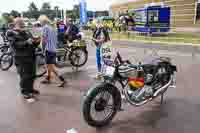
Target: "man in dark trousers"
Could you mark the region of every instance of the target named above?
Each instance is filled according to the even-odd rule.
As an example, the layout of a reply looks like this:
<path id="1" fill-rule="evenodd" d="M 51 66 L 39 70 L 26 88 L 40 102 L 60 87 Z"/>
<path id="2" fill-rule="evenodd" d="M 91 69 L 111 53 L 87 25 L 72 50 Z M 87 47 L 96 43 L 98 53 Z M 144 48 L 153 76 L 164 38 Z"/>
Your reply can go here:
<path id="1" fill-rule="evenodd" d="M 25 99 L 29 102 L 34 102 L 35 100 L 35 96 L 39 94 L 39 91 L 35 90 L 34 87 L 33 88 L 36 72 L 36 65 L 35 60 L 36 62 L 35 49 L 38 45 L 38 41 L 37 43 L 33 41 L 31 33 L 25 30 L 25 26 L 24 21 L 23 19 L 18 17 L 14 21 L 14 28 L 7 33 L 8 39 L 12 42 L 11 44 L 14 51 L 15 64 L 20 78 L 20 83 L 21 93 Z"/>

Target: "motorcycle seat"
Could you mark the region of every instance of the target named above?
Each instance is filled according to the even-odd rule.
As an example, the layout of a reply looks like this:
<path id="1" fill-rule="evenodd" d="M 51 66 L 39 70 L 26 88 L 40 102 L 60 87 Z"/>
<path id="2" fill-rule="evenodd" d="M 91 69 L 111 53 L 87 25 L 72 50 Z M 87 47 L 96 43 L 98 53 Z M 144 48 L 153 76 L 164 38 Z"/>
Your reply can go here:
<path id="1" fill-rule="evenodd" d="M 147 59 L 146 57 L 142 63 L 142 65 L 157 65 L 161 62 L 165 62 L 163 61 L 169 62 L 170 60 L 170 58 L 166 57 L 148 57 Z"/>

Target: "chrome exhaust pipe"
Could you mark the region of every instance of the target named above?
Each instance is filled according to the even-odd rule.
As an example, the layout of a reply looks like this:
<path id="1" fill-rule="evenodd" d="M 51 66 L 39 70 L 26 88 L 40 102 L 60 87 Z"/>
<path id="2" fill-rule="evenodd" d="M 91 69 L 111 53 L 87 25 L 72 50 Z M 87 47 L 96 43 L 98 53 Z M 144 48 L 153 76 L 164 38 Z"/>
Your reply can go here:
<path id="1" fill-rule="evenodd" d="M 137 103 L 131 100 L 128 95 L 128 91 L 125 90 L 124 95 L 125 93 L 125 97 L 127 101 L 127 102 L 134 106 L 138 107 L 143 105 L 152 100 L 154 98 L 147 99 L 141 102 Z"/>
<path id="2" fill-rule="evenodd" d="M 154 93 L 153 97 L 157 97 L 161 92 L 168 88 L 169 88 L 172 83 L 173 79 L 173 76 L 171 76 L 170 81 L 165 85 L 159 89 Z"/>
<path id="3" fill-rule="evenodd" d="M 152 98 L 155 97 L 157 97 L 160 93 L 161 92 L 166 89 L 169 88 L 173 81 L 174 77 L 172 76 L 171 75 L 170 81 L 165 85 L 156 91 L 152 97 L 143 101 L 138 103 L 134 102 L 129 98 L 128 93 L 125 89 L 125 92 L 124 93 L 127 101 L 132 105 L 138 107 L 143 105 L 152 100 L 154 99 Z"/>

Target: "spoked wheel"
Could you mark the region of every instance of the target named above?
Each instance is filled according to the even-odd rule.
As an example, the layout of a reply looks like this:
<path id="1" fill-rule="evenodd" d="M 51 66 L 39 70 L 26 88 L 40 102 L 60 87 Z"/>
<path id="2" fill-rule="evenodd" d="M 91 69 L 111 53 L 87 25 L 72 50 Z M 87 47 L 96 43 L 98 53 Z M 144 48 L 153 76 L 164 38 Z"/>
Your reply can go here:
<path id="1" fill-rule="evenodd" d="M 0 55 L 4 54 L 8 52 L 10 47 L 5 45 L 3 46 L 1 46 L 0 49 Z"/>
<path id="2" fill-rule="evenodd" d="M 77 48 L 77 49 L 72 50 L 72 51 L 69 55 L 69 59 L 71 62 L 72 66 L 77 67 L 81 67 L 86 64 L 86 63 L 88 59 L 88 52 L 86 50 Z"/>
<path id="3" fill-rule="evenodd" d="M 46 65 L 45 56 L 41 54 L 40 54 L 36 56 L 36 77 L 41 77 L 46 74 L 47 70 Z"/>
<path id="4" fill-rule="evenodd" d="M 0 66 L 1 70 L 5 71 L 9 70 L 9 69 L 13 64 L 13 58 L 12 54 L 8 53 L 4 53 L 0 58 Z"/>
<path id="5" fill-rule="evenodd" d="M 108 125 L 112 120 L 115 115 L 116 115 L 118 103 L 115 93 L 114 93 L 112 88 L 101 88 L 100 86 L 96 88 L 91 92 L 91 95 L 87 96 L 83 104 L 83 116 L 86 122 L 91 126 L 96 127 L 100 127 Z M 109 86 L 105 86 L 103 87 L 107 87 Z"/>

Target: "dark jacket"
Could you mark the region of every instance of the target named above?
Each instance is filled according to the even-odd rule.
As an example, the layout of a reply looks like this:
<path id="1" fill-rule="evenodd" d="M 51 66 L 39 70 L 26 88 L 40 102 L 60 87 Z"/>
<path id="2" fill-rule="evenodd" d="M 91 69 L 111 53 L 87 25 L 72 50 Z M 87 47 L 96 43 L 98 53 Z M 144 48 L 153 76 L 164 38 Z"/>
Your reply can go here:
<path id="1" fill-rule="evenodd" d="M 35 51 L 36 45 L 32 44 L 30 44 L 28 43 L 28 39 L 32 38 L 32 34 L 30 32 L 26 31 L 11 30 L 10 29 L 7 33 L 8 38 L 11 43 L 11 45 L 14 51 L 14 55 L 18 57 L 35 57 Z"/>
<path id="2" fill-rule="evenodd" d="M 107 29 L 103 27 L 101 28 L 96 28 L 93 33 L 93 37 L 94 39 L 98 39 L 101 34 L 103 33 L 104 37 L 105 35 L 105 40 L 106 42 L 110 40 L 109 34 Z M 94 43 L 96 44 L 97 47 L 98 45 L 98 43 Z"/>
<path id="3" fill-rule="evenodd" d="M 67 33 L 73 35 L 74 36 L 78 34 L 79 33 L 79 29 L 76 25 L 72 24 L 71 24 L 67 25 L 66 29 L 67 27 L 66 31 Z"/>

